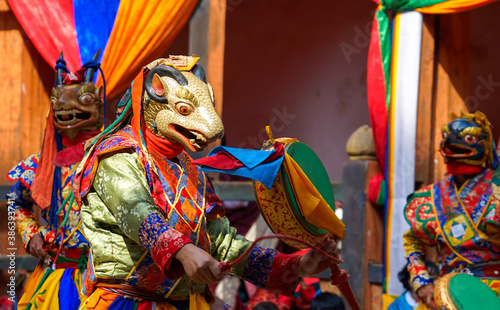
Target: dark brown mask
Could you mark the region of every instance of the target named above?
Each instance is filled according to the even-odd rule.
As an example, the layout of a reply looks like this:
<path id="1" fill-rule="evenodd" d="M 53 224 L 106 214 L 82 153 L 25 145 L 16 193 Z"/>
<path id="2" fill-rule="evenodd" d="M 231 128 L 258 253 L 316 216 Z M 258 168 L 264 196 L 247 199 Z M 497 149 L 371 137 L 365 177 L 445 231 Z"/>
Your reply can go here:
<path id="1" fill-rule="evenodd" d="M 103 114 L 103 93 L 101 85 L 96 88 L 93 82 L 82 82 L 77 84 L 63 85 L 59 85 L 52 89 L 51 102 L 54 114 L 54 122 L 56 127 L 60 133 L 65 133 L 72 141 L 80 131 L 85 130 L 97 130 L 102 126 Z"/>

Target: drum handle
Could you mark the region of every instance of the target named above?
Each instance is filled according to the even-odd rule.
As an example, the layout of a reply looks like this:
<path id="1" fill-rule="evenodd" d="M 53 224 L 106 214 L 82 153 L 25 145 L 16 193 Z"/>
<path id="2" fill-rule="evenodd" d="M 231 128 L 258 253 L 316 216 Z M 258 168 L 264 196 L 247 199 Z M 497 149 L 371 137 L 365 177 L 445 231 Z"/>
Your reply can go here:
<path id="1" fill-rule="evenodd" d="M 224 273 L 230 272 L 231 267 L 241 262 L 246 257 L 260 240 L 272 238 L 289 239 L 303 244 L 316 250 L 326 258 L 328 259 L 328 264 L 331 271 L 330 282 L 334 285 L 338 287 L 340 291 L 347 301 L 352 310 L 360 310 L 360 307 L 354 295 L 351 287 L 348 281 L 349 276 L 345 270 L 339 268 L 337 265 L 341 260 L 327 253 L 318 247 L 308 242 L 296 237 L 280 234 L 276 234 L 272 235 L 265 235 L 257 238 L 245 252 L 237 259 L 231 262 L 220 262 L 218 266 Z"/>
<path id="2" fill-rule="evenodd" d="M 331 262 L 328 262 L 331 272 L 330 278 L 331 284 L 336 286 L 342 294 L 348 303 L 352 310 L 361 310 L 361 309 L 355 297 L 351 287 L 348 281 L 349 275 L 345 270 L 341 269 L 335 264 Z"/>

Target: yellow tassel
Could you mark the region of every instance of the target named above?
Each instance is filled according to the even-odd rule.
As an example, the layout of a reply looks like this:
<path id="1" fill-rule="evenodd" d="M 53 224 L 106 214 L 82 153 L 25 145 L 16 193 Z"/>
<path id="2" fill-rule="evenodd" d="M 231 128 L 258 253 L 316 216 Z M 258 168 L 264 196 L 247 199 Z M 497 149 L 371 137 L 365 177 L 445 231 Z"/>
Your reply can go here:
<path id="1" fill-rule="evenodd" d="M 270 126 L 268 124 L 265 128 L 267 134 L 269 139 L 269 141 L 274 142 L 274 140 L 272 136 L 272 131 Z"/>
<path id="2" fill-rule="evenodd" d="M 289 143 L 298 142 L 298 139 L 294 138 L 288 138 L 286 137 L 274 139 L 272 135 L 272 131 L 270 126 L 268 124 L 265 128 L 267 134 L 270 142 L 274 143 L 275 141 L 286 144 Z"/>
<path id="3" fill-rule="evenodd" d="M 190 301 L 190 309 L 203 310 L 209 310 L 210 308 L 208 304 L 205 299 L 196 292 L 191 288 L 190 289 L 189 297 Z"/>

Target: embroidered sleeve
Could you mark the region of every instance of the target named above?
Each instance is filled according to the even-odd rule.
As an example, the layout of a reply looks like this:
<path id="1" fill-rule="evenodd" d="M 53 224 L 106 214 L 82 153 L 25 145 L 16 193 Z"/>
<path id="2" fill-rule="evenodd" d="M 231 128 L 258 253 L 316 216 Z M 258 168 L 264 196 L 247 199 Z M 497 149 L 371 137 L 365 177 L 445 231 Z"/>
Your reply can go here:
<path id="1" fill-rule="evenodd" d="M 405 210 L 405 217 L 411 229 L 405 233 L 403 238 L 405 254 L 409 264 L 409 268 L 410 277 L 415 291 L 422 286 L 432 283 L 425 266 L 426 245 L 431 246 L 436 246 L 436 221 L 431 199 L 430 191 L 423 190 L 411 195 Z"/>
<path id="2" fill-rule="evenodd" d="M 51 229 L 47 226 L 43 226 L 39 228 L 39 231 L 40 235 L 46 244 L 51 244 L 55 242 L 56 240 L 56 235 L 55 230 Z M 58 241 L 60 239 L 59 237 Z"/>
<path id="3" fill-rule="evenodd" d="M 425 285 L 433 283 L 425 266 L 425 245 L 418 241 L 414 236 L 410 230 L 404 234 L 403 238 L 404 244 L 404 248 L 408 263 L 408 269 L 413 287 L 415 291 L 421 287 Z"/>
<path id="4" fill-rule="evenodd" d="M 482 231 L 487 236 L 489 241 L 500 247 L 500 202 L 497 196 L 492 197 L 490 202 L 482 217 L 478 226 L 478 229 Z M 500 189 L 500 188 L 493 186 L 494 190 Z"/>
<path id="5" fill-rule="evenodd" d="M 31 195 L 30 188 L 34 178 L 38 162 L 39 154 L 33 154 L 12 168 L 7 175 L 8 180 L 16 182 L 11 189 L 11 193 L 7 194 L 8 203 L 8 207 L 13 209 L 17 231 L 23 242 L 25 248 L 29 252 L 28 244 L 33 236 L 38 233 L 39 227 L 33 208 L 34 204 Z"/>
<path id="6" fill-rule="evenodd" d="M 28 244 L 32 237 L 38 233 L 39 227 L 33 208 L 33 202 L 31 198 L 31 193 L 21 181 L 18 181 L 11 189 L 11 193 L 7 195 L 9 210 L 11 207 L 13 211 L 18 234 L 22 239 L 25 249 L 29 252 Z"/>
<path id="7" fill-rule="evenodd" d="M 437 224 L 430 190 L 424 190 L 414 193 L 409 197 L 409 201 L 405 209 L 405 218 L 410 226 L 410 229 L 416 239 L 425 244 L 431 246 L 436 246 L 436 234 Z"/>
<path id="8" fill-rule="evenodd" d="M 273 249 L 266 249 L 256 245 L 251 251 L 249 256 L 245 258 L 242 262 L 234 266 L 230 272 L 234 275 L 240 277 L 259 287 L 264 288 L 269 291 L 284 295 L 292 295 L 300 280 L 296 275 L 299 262 L 301 256 L 283 254 Z M 207 222 L 207 230 L 210 236 L 212 246 L 211 253 L 214 258 L 220 261 L 233 261 L 239 257 L 251 246 L 251 242 L 240 235 L 236 235 L 236 229 L 230 226 L 227 218 L 223 217 L 219 219 Z"/>
<path id="9" fill-rule="evenodd" d="M 163 215 L 156 206 L 152 197 L 141 165 L 136 155 L 127 153 L 119 153 L 100 161 L 94 183 L 95 191 L 115 217 L 118 225 L 125 235 L 139 244 L 149 251 L 157 265 L 163 270 L 167 278 L 176 278 L 183 274 L 177 267 L 171 266 L 174 254 L 184 245 L 192 241 L 170 226 Z"/>

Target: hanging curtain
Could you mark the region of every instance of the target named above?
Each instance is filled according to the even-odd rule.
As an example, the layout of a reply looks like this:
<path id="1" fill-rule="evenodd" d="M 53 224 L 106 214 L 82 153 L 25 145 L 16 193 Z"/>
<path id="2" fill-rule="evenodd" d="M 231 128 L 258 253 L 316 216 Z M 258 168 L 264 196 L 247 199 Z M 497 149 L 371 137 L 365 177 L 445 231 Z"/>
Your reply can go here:
<path id="1" fill-rule="evenodd" d="M 108 96 L 113 97 L 128 87 L 141 67 L 160 56 L 166 49 L 188 21 L 197 3 L 197 0 L 122 0 L 118 12 L 116 21 L 103 57 L 102 68 L 106 75 L 107 91 Z"/>
<path id="2" fill-rule="evenodd" d="M 161 56 L 189 19 L 198 1 L 193 0 L 49 0 L 8 0 L 9 5 L 24 30 L 39 52 L 52 67 L 63 50 L 68 68 L 72 71 L 79 69 L 83 63 L 88 62 L 97 49 L 101 49 L 101 66 L 105 74 L 108 97 L 114 97 L 127 88 L 133 79 L 133 75 L 145 64 Z"/>
<path id="3" fill-rule="evenodd" d="M 73 4 L 71 0 L 54 1 L 52 0 L 8 0 L 9 5 L 23 29 L 34 45 L 47 62 L 53 67 L 58 59 L 61 51 L 64 50 L 67 64 L 69 69 L 73 71 L 79 69 L 81 64 L 79 54 L 79 49 L 74 25 Z"/>
<path id="4" fill-rule="evenodd" d="M 451 0 L 449 1 L 441 2 L 437 2 L 435 4 L 428 6 L 421 6 L 418 8 L 416 10 L 422 13 L 437 14 L 455 13 L 463 11 L 466 11 L 480 7 L 498 0 Z"/>
<path id="5" fill-rule="evenodd" d="M 386 170 L 386 163 L 388 112 L 390 108 L 391 100 L 391 92 L 390 88 L 391 78 L 390 70 L 392 55 L 391 21 L 392 23 L 393 12 L 416 10 L 422 13 L 428 13 L 437 14 L 458 12 L 473 9 L 496 1 L 498 0 L 374 0 L 379 6 L 376 10 L 373 23 L 369 51 L 367 71 L 367 89 L 369 113 L 373 131 L 379 168 L 382 173 L 375 177 L 370 184 L 370 191 L 369 196 L 371 201 L 380 205 L 384 204 L 385 199 L 384 195 L 385 191 L 384 180 L 387 180 L 383 175 Z"/>

